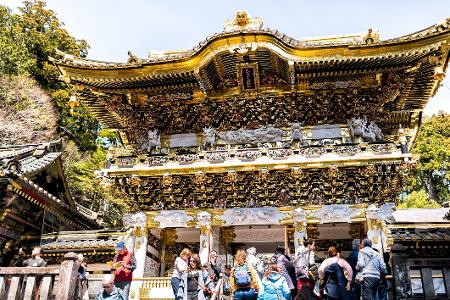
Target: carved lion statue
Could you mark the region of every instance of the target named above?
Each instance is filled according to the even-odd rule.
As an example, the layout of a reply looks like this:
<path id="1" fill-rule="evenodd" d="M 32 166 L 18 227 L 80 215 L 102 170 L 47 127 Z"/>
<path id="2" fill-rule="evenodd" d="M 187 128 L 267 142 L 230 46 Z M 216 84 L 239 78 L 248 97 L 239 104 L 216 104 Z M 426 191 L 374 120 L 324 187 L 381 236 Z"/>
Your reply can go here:
<path id="1" fill-rule="evenodd" d="M 373 142 L 378 141 L 383 139 L 383 135 L 381 130 L 374 122 L 370 122 L 369 124 L 365 129 L 362 136 L 364 141 L 369 142 Z"/>
<path id="2" fill-rule="evenodd" d="M 155 147 L 158 151 L 160 148 L 160 136 L 157 131 L 158 130 L 148 130 L 147 135 L 147 137 L 142 137 L 138 142 L 138 150 L 142 150 L 146 149 L 149 153 Z"/>
<path id="3" fill-rule="evenodd" d="M 351 136 L 354 137 L 358 137 L 363 135 L 367 121 L 366 118 L 352 118 L 348 123 L 351 132 Z"/>
<path id="4" fill-rule="evenodd" d="M 206 146 L 213 146 L 215 143 L 216 135 L 216 131 L 214 128 L 210 127 L 207 127 L 203 129 L 204 140 L 203 145 Z"/>
<path id="5" fill-rule="evenodd" d="M 303 138 L 302 129 L 300 123 L 292 123 L 290 134 L 291 140 L 291 142 L 298 140 L 296 141 L 302 142 Z"/>

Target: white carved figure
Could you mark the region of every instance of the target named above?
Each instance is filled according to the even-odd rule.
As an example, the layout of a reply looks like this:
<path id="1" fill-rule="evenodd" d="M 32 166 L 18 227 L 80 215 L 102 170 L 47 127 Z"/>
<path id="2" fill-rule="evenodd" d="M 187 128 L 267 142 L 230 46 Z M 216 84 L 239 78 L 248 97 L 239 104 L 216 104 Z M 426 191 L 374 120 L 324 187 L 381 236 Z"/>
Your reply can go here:
<path id="1" fill-rule="evenodd" d="M 148 130 L 147 134 L 147 138 L 143 137 L 138 141 L 138 150 L 142 150 L 146 149 L 149 153 L 155 147 L 158 151 L 160 148 L 160 136 L 157 131 L 158 130 Z"/>
<path id="2" fill-rule="evenodd" d="M 205 211 L 202 211 L 197 214 L 198 225 L 201 226 L 210 226 L 211 224 L 211 214 Z"/>
<path id="3" fill-rule="evenodd" d="M 302 222 L 306 221 L 306 214 L 304 210 L 305 209 L 300 208 L 296 208 L 293 213 L 294 221 L 297 222 Z"/>
<path id="4" fill-rule="evenodd" d="M 284 133 L 284 131 L 280 129 L 276 128 L 272 125 L 265 125 L 263 127 L 251 130 L 243 129 L 232 131 L 217 132 L 217 134 L 220 138 L 220 139 L 226 143 L 233 144 L 257 143 L 272 142 L 281 141 Z"/>
<path id="5" fill-rule="evenodd" d="M 208 127 L 203 129 L 204 141 L 203 145 L 206 146 L 213 146 L 215 143 L 216 135 L 216 131 L 215 129 L 211 127 Z"/>
<path id="6" fill-rule="evenodd" d="M 138 226 L 145 227 L 147 223 L 147 218 L 145 213 L 143 212 L 137 212 L 139 213 L 130 214 L 132 213 L 126 214 L 124 215 L 123 220 L 124 225 L 126 228 L 130 227 L 134 227 Z"/>
<path id="7" fill-rule="evenodd" d="M 296 141 L 302 142 L 303 141 L 303 137 L 302 130 L 300 123 L 292 123 L 290 134 L 291 134 L 291 142 Z"/>
<path id="8" fill-rule="evenodd" d="M 351 136 L 354 137 L 358 137 L 363 135 L 367 121 L 366 118 L 362 118 L 358 117 L 359 118 L 353 118 L 348 122 L 349 128 L 350 126 Z"/>
<path id="9" fill-rule="evenodd" d="M 160 214 L 154 217 L 154 221 L 159 222 L 160 224 L 160 228 L 171 227 L 185 227 L 187 226 L 187 222 L 191 220 L 192 218 L 185 213 L 187 212 L 181 211 L 162 211 Z"/>
<path id="10" fill-rule="evenodd" d="M 362 136 L 364 141 L 371 142 L 373 142 L 378 141 L 383 139 L 383 135 L 381 130 L 374 122 L 370 122 L 368 126 L 366 126 Z"/>
<path id="11" fill-rule="evenodd" d="M 352 118 L 348 123 L 352 137 L 362 137 L 364 142 L 372 142 L 379 141 L 383 139 L 383 135 L 381 130 L 374 122 L 370 122 L 367 126 L 367 121 L 366 117 L 362 118 Z"/>
<path id="12" fill-rule="evenodd" d="M 373 204 L 372 204 L 368 206 L 366 210 L 366 218 L 369 220 L 374 220 L 378 219 L 378 208 Z"/>
<path id="13" fill-rule="evenodd" d="M 342 204 L 334 204 L 330 205 L 323 206 L 319 211 L 315 211 L 313 215 L 321 220 L 321 223 L 342 222 L 342 221 L 346 222 L 350 221 L 351 217 L 356 214 L 356 210 L 352 208 L 348 205 Z"/>
<path id="14" fill-rule="evenodd" d="M 394 221 L 393 212 L 395 211 L 396 207 L 395 208 L 395 203 L 391 202 L 387 202 L 389 203 L 385 203 L 380 206 L 377 211 L 377 218 L 383 220 L 384 220 L 389 223 Z"/>
<path id="15" fill-rule="evenodd" d="M 248 208 L 244 209 L 232 209 L 232 224 L 239 224 L 246 223 L 250 224 L 267 223 L 273 221 L 277 218 L 277 211 L 261 208 Z"/>

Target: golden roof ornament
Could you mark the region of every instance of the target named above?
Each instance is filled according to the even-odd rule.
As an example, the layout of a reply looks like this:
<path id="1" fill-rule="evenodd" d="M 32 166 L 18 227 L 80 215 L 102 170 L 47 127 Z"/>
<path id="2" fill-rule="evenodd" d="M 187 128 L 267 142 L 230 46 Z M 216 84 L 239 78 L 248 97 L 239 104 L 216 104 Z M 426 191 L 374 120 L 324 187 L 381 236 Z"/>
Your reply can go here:
<path id="1" fill-rule="evenodd" d="M 252 30 L 259 30 L 263 27 L 263 23 L 262 19 L 258 17 L 252 18 L 247 12 L 243 11 L 238 11 L 236 14 L 235 19 L 231 20 L 225 20 L 224 25 L 224 31 L 227 32 L 231 31 Z"/>
<path id="2" fill-rule="evenodd" d="M 131 51 L 128 51 L 128 58 L 127 63 L 132 64 L 138 64 L 140 61 L 138 57 L 134 55 Z"/>

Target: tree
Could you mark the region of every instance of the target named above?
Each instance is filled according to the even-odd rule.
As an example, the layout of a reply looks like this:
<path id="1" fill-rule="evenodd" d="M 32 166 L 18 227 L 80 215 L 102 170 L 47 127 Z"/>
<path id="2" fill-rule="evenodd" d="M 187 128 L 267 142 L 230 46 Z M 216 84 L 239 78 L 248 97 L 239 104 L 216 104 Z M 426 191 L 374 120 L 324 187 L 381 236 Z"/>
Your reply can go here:
<path id="1" fill-rule="evenodd" d="M 26 34 L 22 32 L 21 28 L 19 25 L 19 17 L 11 12 L 11 10 L 4 6 L 0 6 L 0 74 L 11 75 L 22 75 L 29 74 L 31 67 L 37 63 L 29 52 L 26 43 Z"/>
<path id="2" fill-rule="evenodd" d="M 60 113 L 58 121 L 58 128 L 60 133 L 70 136 L 79 145 L 82 150 L 94 150 L 96 146 L 95 142 L 99 125 L 97 121 L 91 117 L 85 107 L 79 106 L 74 109 L 75 113 L 71 114 L 67 105 L 71 92 L 68 86 L 59 80 L 59 70 L 49 61 L 49 57 L 55 57 L 57 49 L 76 56 L 86 56 L 89 46 L 85 40 L 79 40 L 70 35 L 63 27 L 64 25 L 52 10 L 47 9 L 44 1 L 40 0 L 24 1 L 23 6 L 19 8 L 20 14 L 15 14 L 5 7 L 0 5 L 0 75 L 28 75 L 34 78 L 52 98 Z"/>
<path id="3" fill-rule="evenodd" d="M 414 176 L 408 186 L 406 191 L 418 191 L 422 190 L 426 191 L 431 199 L 441 203 L 447 201 L 450 197 L 450 174 L 449 170 L 450 164 L 450 115 L 446 113 L 441 112 L 438 114 L 424 119 L 424 120 L 413 148 L 412 153 L 419 156 L 417 167 Z"/>
<path id="4" fill-rule="evenodd" d="M 56 49 L 77 56 L 86 56 L 89 46 L 85 40 L 78 40 L 72 36 L 63 28 L 64 24 L 57 17 L 54 11 L 46 8 L 46 4 L 43 0 L 27 1 L 23 1 L 23 7 L 19 7 L 20 13 L 19 22 L 20 28 L 26 36 L 26 46 L 28 50 L 33 56 L 36 62 L 32 67 L 30 72 L 37 81 L 47 88 L 52 89 L 61 89 L 66 87 L 58 79 L 59 73 L 56 67 L 48 61 L 50 56 L 56 57 Z"/>
<path id="5" fill-rule="evenodd" d="M 95 172 L 105 167 L 106 159 L 106 150 L 100 146 L 94 151 L 84 152 L 80 152 L 75 144 L 71 141 L 66 141 L 64 151 L 65 173 L 72 195 L 77 202 L 90 209 L 97 212 L 102 212 L 104 222 L 107 227 L 115 227 L 121 225 L 123 212 L 123 204 L 112 196 L 109 191 L 102 188 Z"/>
<path id="6" fill-rule="evenodd" d="M 425 190 L 422 189 L 418 191 L 414 191 L 406 196 L 404 200 L 397 206 L 400 208 L 439 208 L 440 204 L 430 198 L 428 194 Z"/>
<path id="7" fill-rule="evenodd" d="M 0 75 L 0 144 L 25 144 L 45 142 L 57 139 L 56 126 L 59 115 L 57 109 L 55 108 L 52 100 L 38 84 L 31 78 L 24 76 L 12 76 Z"/>

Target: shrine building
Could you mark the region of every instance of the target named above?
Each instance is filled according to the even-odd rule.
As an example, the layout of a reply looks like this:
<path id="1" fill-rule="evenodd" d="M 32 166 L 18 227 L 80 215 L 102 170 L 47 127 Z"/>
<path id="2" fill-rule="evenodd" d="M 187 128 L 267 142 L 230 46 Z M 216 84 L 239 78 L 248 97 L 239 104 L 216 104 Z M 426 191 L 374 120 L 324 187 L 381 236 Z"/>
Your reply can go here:
<path id="1" fill-rule="evenodd" d="M 244 12 L 237 12 L 235 19 L 225 21 L 223 31 L 205 39 L 189 50 L 152 52 L 146 58 L 138 58 L 130 52 L 126 63 L 102 62 L 60 53 L 53 61 L 61 73 L 61 77 L 75 92 L 69 106 L 84 105 L 105 128 L 116 131 L 121 146 L 109 149 L 107 167 L 102 170 L 103 184 L 129 208 L 124 223 L 129 244 L 140 261 L 132 288 L 133 297 L 145 298 L 149 291 L 145 277 L 168 277 L 175 255 L 187 246 L 199 252 L 203 263 L 211 250 L 216 250 L 224 262 L 231 263 L 235 249 L 255 246 L 260 254 L 273 253 L 277 245 L 284 245 L 293 255 L 305 238 L 317 241 L 318 255 L 322 257 L 330 245 L 337 245 L 347 254 L 353 239 L 369 236 L 380 253 L 390 252 L 395 242 L 398 255 L 404 255 L 402 243 L 415 254 L 411 247 L 425 247 L 420 242 L 407 244 L 410 229 L 415 231 L 414 218 L 423 224 L 421 233 L 438 223 L 440 231 L 430 243 L 443 251 L 446 269 L 440 269 L 442 279 L 450 264 L 449 246 L 444 237 L 450 227 L 446 209 L 428 210 L 424 220 L 422 211 L 394 211 L 398 195 L 415 165 L 410 150 L 419 131 L 425 106 L 441 85 L 449 61 L 450 19 L 420 31 L 393 39 L 382 40 L 377 30 L 354 34 L 322 38 L 296 39 L 275 30 L 264 28 L 261 18 L 253 18 Z M 402 272 L 413 275 L 408 282 L 397 281 L 396 286 L 409 283 L 409 296 L 413 294 L 411 285 L 417 277 L 405 263 Z M 432 273 L 420 273 L 420 268 L 432 268 L 425 264 L 416 264 L 416 270 L 425 277 Z M 421 290 L 426 295 L 439 290 Z M 59 240 L 64 241 L 64 233 L 60 233 Z"/>

